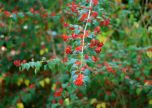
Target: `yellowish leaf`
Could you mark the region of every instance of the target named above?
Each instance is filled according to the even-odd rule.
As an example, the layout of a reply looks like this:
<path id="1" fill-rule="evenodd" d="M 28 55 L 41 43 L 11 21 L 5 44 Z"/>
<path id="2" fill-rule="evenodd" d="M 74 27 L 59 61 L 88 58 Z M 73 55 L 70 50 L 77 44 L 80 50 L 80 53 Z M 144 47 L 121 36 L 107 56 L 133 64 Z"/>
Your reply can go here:
<path id="1" fill-rule="evenodd" d="M 24 108 L 24 104 L 20 102 L 21 103 L 17 103 L 16 107 L 17 105 L 17 108 Z"/>
<path id="2" fill-rule="evenodd" d="M 44 88 L 45 87 L 45 83 L 44 80 L 40 80 L 42 81 L 39 81 L 40 86 Z"/>
<path id="3" fill-rule="evenodd" d="M 68 105 L 70 104 L 70 102 L 69 98 L 66 98 L 64 101 L 65 104 Z"/>
<path id="4" fill-rule="evenodd" d="M 40 51 L 40 55 L 44 55 L 45 52 L 42 48 Z"/>
<path id="5" fill-rule="evenodd" d="M 30 80 L 26 79 L 24 82 L 26 86 L 29 86 L 30 82 Z"/>
<path id="6" fill-rule="evenodd" d="M 92 104 L 97 103 L 97 99 L 96 98 L 92 98 L 94 99 L 91 99 L 90 104 Z"/>
<path id="7" fill-rule="evenodd" d="M 55 83 L 53 84 L 51 89 L 54 91 L 56 90 L 56 84 Z"/>
<path id="8" fill-rule="evenodd" d="M 150 105 L 152 105 L 152 99 L 150 99 L 149 102 Z"/>
<path id="9" fill-rule="evenodd" d="M 44 80 L 46 84 L 50 84 L 50 78 L 46 77 L 48 78 L 45 78 Z"/>
<path id="10" fill-rule="evenodd" d="M 96 108 L 106 108 L 106 103 L 104 102 L 98 104 L 97 103 Z"/>
<path id="11" fill-rule="evenodd" d="M 147 51 L 146 53 L 149 58 L 152 58 L 152 51 Z"/>

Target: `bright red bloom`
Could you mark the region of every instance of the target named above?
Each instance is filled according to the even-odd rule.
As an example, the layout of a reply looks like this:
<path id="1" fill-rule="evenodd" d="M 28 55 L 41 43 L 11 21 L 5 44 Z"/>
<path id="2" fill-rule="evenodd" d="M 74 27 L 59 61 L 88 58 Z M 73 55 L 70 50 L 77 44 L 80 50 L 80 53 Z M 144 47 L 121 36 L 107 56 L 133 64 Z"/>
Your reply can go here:
<path id="1" fill-rule="evenodd" d="M 63 25 L 64 27 L 68 27 L 69 25 L 69 24 L 65 22 Z"/>
<path id="2" fill-rule="evenodd" d="M 97 62 L 98 59 L 96 58 L 98 57 L 92 56 L 92 60 L 95 62 Z"/>
<path id="3" fill-rule="evenodd" d="M 100 22 L 100 25 L 103 26 L 108 26 L 110 24 L 110 20 L 108 19 L 105 20 Z"/>
<path id="4" fill-rule="evenodd" d="M 31 89 L 35 87 L 35 84 L 32 84 L 28 87 Z"/>
<path id="5" fill-rule="evenodd" d="M 99 33 L 100 31 L 100 26 L 96 26 L 98 27 L 95 27 L 94 31 L 95 33 Z"/>
<path id="6" fill-rule="evenodd" d="M 96 53 L 100 53 L 101 51 L 101 47 L 96 47 L 95 51 Z"/>
<path id="7" fill-rule="evenodd" d="M 15 66 L 19 67 L 21 64 L 21 60 L 16 60 L 13 62 Z"/>
<path id="8" fill-rule="evenodd" d="M 80 21 L 84 21 L 88 16 L 88 13 L 84 13 L 84 15 L 83 13 L 80 19 Z"/>
<path id="9" fill-rule="evenodd" d="M 63 34 L 62 37 L 64 41 L 67 41 L 68 40 L 68 36 L 65 34 Z"/>
<path id="10" fill-rule="evenodd" d="M 85 58 L 85 59 L 89 59 L 89 57 L 86 53 Z"/>
<path id="11" fill-rule="evenodd" d="M 77 51 L 82 51 L 82 46 L 79 46 L 74 49 Z"/>
<path id="12" fill-rule="evenodd" d="M 97 46 L 100 47 L 102 47 L 104 45 L 103 42 L 98 42 Z"/>
<path id="13" fill-rule="evenodd" d="M 84 75 L 83 74 L 79 74 L 75 81 L 74 80 L 74 84 L 78 86 L 82 86 L 84 84 L 83 77 L 84 79 Z"/>
<path id="14" fill-rule="evenodd" d="M 4 11 L 5 16 L 10 17 L 11 15 L 12 14 L 8 11 Z"/>
<path id="15" fill-rule="evenodd" d="M 55 90 L 54 97 L 60 97 L 62 94 L 63 89 L 62 88 L 58 89 L 56 92 Z"/>
<path id="16" fill-rule="evenodd" d="M 75 64 L 77 65 L 81 65 L 81 62 L 80 61 L 76 61 Z"/>
<path id="17" fill-rule="evenodd" d="M 96 5 L 97 5 L 99 1 L 97 0 L 92 0 L 93 4 Z"/>
<path id="18" fill-rule="evenodd" d="M 69 6 L 72 12 L 77 12 L 77 9 L 78 5 L 74 2 L 70 3 L 72 4 L 67 4 L 67 6 Z"/>
<path id="19" fill-rule="evenodd" d="M 93 11 L 91 16 L 95 18 L 98 16 L 98 13 L 94 11 L 94 13 Z"/>
<path id="20" fill-rule="evenodd" d="M 72 54 L 72 51 L 71 46 L 67 46 L 65 50 L 66 54 Z"/>
<path id="21" fill-rule="evenodd" d="M 96 41 L 97 40 L 93 39 L 92 38 L 91 43 L 93 46 L 96 46 Z"/>
<path id="22" fill-rule="evenodd" d="M 68 28 L 71 30 L 72 30 L 76 29 L 73 27 Z"/>
<path id="23" fill-rule="evenodd" d="M 78 38 L 78 34 L 73 33 L 72 36 L 73 40 L 74 39 Z"/>

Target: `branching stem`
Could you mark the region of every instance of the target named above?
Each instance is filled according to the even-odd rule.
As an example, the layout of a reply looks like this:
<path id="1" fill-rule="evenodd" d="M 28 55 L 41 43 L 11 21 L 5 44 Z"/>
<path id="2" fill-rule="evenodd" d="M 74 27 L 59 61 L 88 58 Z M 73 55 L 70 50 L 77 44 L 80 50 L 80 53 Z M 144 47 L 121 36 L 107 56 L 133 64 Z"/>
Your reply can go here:
<path id="1" fill-rule="evenodd" d="M 90 2 L 89 7 L 90 7 L 88 15 L 84 29 L 83 34 L 84 32 L 82 39 L 82 50 L 81 54 L 82 52 L 81 57 L 81 64 L 80 68 L 82 68 L 83 64 L 84 54 L 84 40 L 86 33 L 87 28 L 89 19 L 91 14 L 91 12 L 92 0 L 90 0 Z"/>

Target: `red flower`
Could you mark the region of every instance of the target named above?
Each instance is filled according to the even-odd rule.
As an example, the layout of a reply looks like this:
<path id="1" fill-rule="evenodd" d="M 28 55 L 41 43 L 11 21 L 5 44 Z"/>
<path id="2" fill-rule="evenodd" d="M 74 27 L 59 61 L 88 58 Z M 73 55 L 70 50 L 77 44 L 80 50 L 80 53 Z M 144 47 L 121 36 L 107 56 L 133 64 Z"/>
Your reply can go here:
<path id="1" fill-rule="evenodd" d="M 78 38 L 78 34 L 73 33 L 72 36 L 73 40 L 74 39 Z"/>
<path id="2" fill-rule="evenodd" d="M 35 84 L 32 84 L 28 87 L 31 89 L 35 87 Z"/>
<path id="3" fill-rule="evenodd" d="M 54 97 L 60 97 L 62 94 L 63 89 L 62 88 L 58 89 L 54 94 Z"/>
<path id="4" fill-rule="evenodd" d="M 54 12 L 52 12 L 50 16 L 54 17 L 55 15 L 56 17 L 56 13 Z"/>
<path id="5" fill-rule="evenodd" d="M 75 64 L 77 65 L 81 65 L 81 62 L 80 61 L 76 61 Z"/>
<path id="6" fill-rule="evenodd" d="M 77 51 L 82 51 L 82 46 L 79 46 L 74 49 Z"/>
<path id="7" fill-rule="evenodd" d="M 21 61 L 20 60 L 16 60 L 13 62 L 15 66 L 19 67 L 21 65 Z"/>
<path id="8" fill-rule="evenodd" d="M 11 15 L 12 14 L 8 11 L 4 11 L 5 16 L 10 17 Z"/>
<path id="9" fill-rule="evenodd" d="M 100 22 L 100 25 L 103 26 L 108 26 L 110 24 L 110 20 L 108 19 L 105 20 Z"/>
<path id="10" fill-rule="evenodd" d="M 23 64 L 24 64 L 28 61 L 24 60 L 20 63 Z"/>
<path id="11" fill-rule="evenodd" d="M 67 41 L 68 40 L 68 36 L 65 34 L 63 34 L 62 37 L 64 41 Z"/>
<path id="12" fill-rule="evenodd" d="M 72 54 L 71 46 L 67 46 L 65 50 L 66 54 Z"/>
<path id="13" fill-rule="evenodd" d="M 86 53 L 85 58 L 85 59 L 89 59 L 89 57 Z"/>
<path id="14" fill-rule="evenodd" d="M 84 79 L 84 75 L 83 74 L 79 74 L 75 81 L 74 80 L 74 84 L 78 86 L 82 86 L 84 84 L 83 77 Z"/>
<path id="15" fill-rule="evenodd" d="M 68 58 L 66 56 L 64 59 L 63 57 L 63 62 L 67 62 L 68 60 Z"/>
<path id="16" fill-rule="evenodd" d="M 69 6 L 72 12 L 77 12 L 77 9 L 78 5 L 74 2 L 70 3 L 72 4 L 67 4 L 67 6 Z"/>
<path id="17" fill-rule="evenodd" d="M 98 16 L 98 13 L 94 11 L 94 13 L 93 11 L 91 16 L 95 18 Z"/>
<path id="18" fill-rule="evenodd" d="M 92 56 L 92 60 L 95 62 L 97 62 L 98 59 L 96 58 L 98 57 Z"/>
<path id="19" fill-rule="evenodd" d="M 71 30 L 72 30 L 76 29 L 73 27 L 68 28 Z"/>
<path id="20" fill-rule="evenodd" d="M 96 5 L 98 4 L 98 0 L 92 0 L 93 4 Z"/>
<path id="21" fill-rule="evenodd" d="M 64 27 L 68 27 L 69 25 L 69 24 L 65 22 L 63 25 Z"/>
<path id="22" fill-rule="evenodd" d="M 111 94 L 111 92 L 110 91 L 106 91 L 106 95 L 110 96 Z"/>
<path id="23" fill-rule="evenodd" d="M 88 16 L 88 13 L 84 13 L 84 15 L 83 13 L 80 19 L 80 21 L 84 21 Z"/>
<path id="24" fill-rule="evenodd" d="M 30 12 L 34 14 L 34 8 L 30 8 Z"/>
<path id="25" fill-rule="evenodd" d="M 57 102 L 62 105 L 63 104 L 63 100 L 61 99 Z"/>
<path id="26" fill-rule="evenodd" d="M 94 39 L 92 39 L 91 42 L 92 45 L 95 46 L 96 46 L 97 41 Z"/>
<path id="27" fill-rule="evenodd" d="M 95 33 L 99 33 L 100 31 L 100 26 L 96 26 L 98 27 L 95 27 L 94 31 Z"/>
<path id="28" fill-rule="evenodd" d="M 101 47 L 96 47 L 95 51 L 96 53 L 100 53 L 101 51 Z"/>
<path id="29" fill-rule="evenodd" d="M 100 47 L 102 47 L 104 45 L 103 42 L 98 42 L 97 46 Z"/>

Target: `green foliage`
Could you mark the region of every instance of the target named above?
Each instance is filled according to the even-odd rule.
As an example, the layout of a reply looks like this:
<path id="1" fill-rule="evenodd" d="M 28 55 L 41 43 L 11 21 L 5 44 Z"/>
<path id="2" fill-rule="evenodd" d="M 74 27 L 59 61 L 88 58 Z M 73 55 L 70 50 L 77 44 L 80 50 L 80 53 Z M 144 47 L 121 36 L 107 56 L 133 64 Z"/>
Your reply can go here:
<path id="1" fill-rule="evenodd" d="M 102 15 L 110 16 L 110 25 L 106 28 L 101 26 L 102 32 L 95 37 L 100 41 L 106 41 L 101 53 L 98 56 L 98 62 L 93 62 L 90 56 L 85 62 L 90 68 L 84 71 L 84 78 L 85 82 L 89 81 L 85 86 L 77 87 L 72 84 L 72 79 L 77 77 L 75 75 L 77 67 L 74 63 L 79 59 L 72 58 L 65 62 L 64 60 L 66 56 L 64 49 L 68 44 L 61 39 L 62 35 L 68 33 L 69 35 L 73 31 L 66 31 L 63 26 L 64 22 L 67 22 L 76 28 L 81 22 L 75 20 L 74 17 L 66 13 L 68 11 L 67 4 L 73 0 L 1 0 L 0 5 L 0 108 L 15 107 L 18 105 L 23 106 L 26 108 L 43 108 L 41 107 L 54 108 L 62 107 L 71 108 L 75 107 L 86 108 L 107 108 L 105 107 L 116 108 L 151 108 L 152 104 L 152 46 L 152 26 L 150 18 L 151 16 L 151 3 L 138 0 L 99 0 L 100 8 L 95 7 L 96 10 L 100 12 L 98 18 L 103 21 Z M 93 21 L 93 25 L 89 24 L 89 29 L 92 30 L 95 26 L 99 25 L 97 21 Z M 89 50 L 89 46 L 84 53 L 94 55 L 95 53 Z M 90 41 L 95 35 L 91 33 L 85 42 Z M 80 44 L 71 42 L 70 44 L 76 46 Z M 21 60 L 16 63 L 19 63 L 20 67 L 16 65 L 15 60 Z M 76 2 L 86 3 L 82 0 L 77 0 Z M 80 32 L 77 28 L 74 33 Z M 55 96 L 60 95 L 59 90 L 61 90 L 61 96 Z M 24 59 L 27 63 L 23 63 Z M 7 12 L 10 12 L 10 16 Z M 72 77 L 71 77 L 70 73 L 72 73 Z"/>

